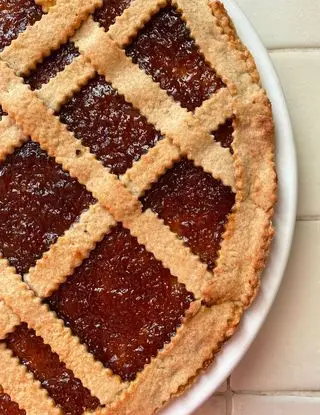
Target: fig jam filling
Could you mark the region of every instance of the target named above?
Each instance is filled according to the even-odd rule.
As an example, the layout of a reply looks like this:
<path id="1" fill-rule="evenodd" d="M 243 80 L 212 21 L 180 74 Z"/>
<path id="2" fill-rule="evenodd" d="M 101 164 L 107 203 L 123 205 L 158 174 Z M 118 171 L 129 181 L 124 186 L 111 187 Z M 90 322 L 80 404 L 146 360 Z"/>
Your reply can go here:
<path id="1" fill-rule="evenodd" d="M 41 7 L 37 5 L 34 0 L 0 0 L 0 52 L 13 41 L 12 40 L 18 37 L 19 33 L 24 32 L 28 25 L 33 25 L 36 21 L 40 20 L 43 14 Z"/>
<path id="2" fill-rule="evenodd" d="M 89 351 L 106 366 L 125 381 L 133 380 L 136 376 L 164 344 L 170 341 L 182 321 L 185 311 L 193 300 L 193 296 L 148 251 L 119 224 L 100 242 L 90 255 L 47 301 L 49 305 L 81 341 L 86 344 Z"/>
<path id="3" fill-rule="evenodd" d="M 160 83 L 161 88 L 166 90 L 170 95 L 184 107 L 191 111 L 198 107 L 214 93 L 224 85 L 222 81 L 211 67 L 206 62 L 200 53 L 185 23 L 174 7 L 166 7 L 153 17 L 144 27 L 133 41 L 126 49 L 127 55 L 131 57 L 134 63 L 137 63 L 147 74 L 152 76 L 153 80 Z"/>
<path id="4" fill-rule="evenodd" d="M 25 410 L 20 409 L 17 403 L 13 402 L 10 397 L 10 396 L 6 394 L 1 392 L 1 388 L 0 390 L 0 414 L 3 415 L 26 415 L 26 414 Z"/>
<path id="5" fill-rule="evenodd" d="M 231 149 L 230 150 L 231 154 L 233 154 L 232 144 L 233 140 L 233 134 L 234 130 L 233 125 L 233 119 L 228 119 L 224 124 L 220 125 L 216 131 L 212 133 L 213 135 L 214 140 L 220 143 L 222 147 Z"/>
<path id="6" fill-rule="evenodd" d="M 170 228 L 173 232 L 177 233 L 195 254 L 199 255 L 200 259 L 207 264 L 209 270 L 214 268 L 222 236 L 228 216 L 235 202 L 235 196 L 230 187 L 223 185 L 221 181 L 214 179 L 210 174 L 203 171 L 201 167 L 196 167 L 191 161 L 184 159 L 177 163 L 161 177 L 141 199 L 144 209 L 149 208 L 158 214 Z"/>
<path id="7" fill-rule="evenodd" d="M 86 209 L 94 200 L 91 194 L 81 185 L 67 173 L 34 142 L 28 141 L 0 164 L 0 251 L 4 257 L 8 259 L 11 265 L 15 266 L 18 272 L 22 274 L 27 272 L 58 237 L 64 233 L 79 217 L 82 211 Z"/>
<path id="8" fill-rule="evenodd" d="M 89 147 L 90 149 L 105 166 L 110 168 L 112 173 L 119 175 L 124 173 L 129 167 L 161 139 L 161 135 L 140 113 L 124 100 L 102 76 L 96 76 L 61 108 L 60 118 L 83 144 Z"/>
<path id="9" fill-rule="evenodd" d="M 96 10 L 93 16 L 94 20 L 96 21 L 107 31 L 112 24 L 115 23 L 116 17 L 122 14 L 124 10 L 130 6 L 130 3 L 134 0 L 104 0 L 102 7 Z"/>
<path id="10" fill-rule="evenodd" d="M 31 72 L 29 76 L 25 78 L 25 82 L 30 85 L 31 89 L 33 90 L 41 88 L 42 85 L 48 83 L 50 79 L 56 76 L 58 72 L 62 71 L 65 67 L 71 63 L 75 57 L 79 56 L 79 51 L 72 42 L 69 42 L 60 47 L 58 50 L 54 51 L 40 63 L 37 66 L 35 70 Z"/>
<path id="11" fill-rule="evenodd" d="M 16 328 L 14 332 L 8 335 L 5 341 L 7 347 L 13 351 L 14 356 L 18 357 L 21 363 L 26 366 L 28 370 L 32 372 L 34 376 L 48 392 L 49 396 L 62 408 L 65 415 L 81 415 L 86 409 L 93 410 L 99 405 L 99 400 L 91 395 L 88 389 L 84 388 L 80 380 L 75 377 L 72 371 L 66 368 L 64 363 L 60 362 L 58 355 L 52 352 L 50 347 L 44 343 L 42 338 L 37 336 L 33 330 L 28 328 L 26 324 L 22 323 Z"/>
<path id="12" fill-rule="evenodd" d="M 0 107 L 0 121 L 3 115 L 7 115 L 6 114 L 3 110 L 1 106 Z"/>

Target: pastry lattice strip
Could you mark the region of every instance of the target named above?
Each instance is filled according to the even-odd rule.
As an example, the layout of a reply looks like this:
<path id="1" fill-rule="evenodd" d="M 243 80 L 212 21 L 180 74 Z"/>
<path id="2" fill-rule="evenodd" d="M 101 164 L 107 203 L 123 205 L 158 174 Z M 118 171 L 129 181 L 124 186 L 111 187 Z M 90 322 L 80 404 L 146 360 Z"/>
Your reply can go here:
<path id="1" fill-rule="evenodd" d="M 60 357 L 75 374 L 78 377 L 82 380 L 83 384 L 89 388 L 95 396 L 98 396 L 102 402 L 108 402 L 107 398 L 97 391 L 96 381 L 95 376 L 92 376 L 92 368 L 90 371 L 90 379 L 89 384 L 84 374 L 78 372 L 78 364 L 76 364 L 76 368 L 68 358 L 68 357 L 63 354 L 63 350 L 59 350 L 59 341 L 57 346 L 54 342 L 55 338 L 48 338 L 45 332 L 42 331 L 43 325 L 40 327 L 36 327 L 32 322 L 30 313 L 25 313 L 21 318 L 22 321 L 27 321 L 30 326 L 35 329 L 37 333 L 44 339 L 46 343 L 50 344 L 53 350 L 57 352 Z M 47 111 L 43 112 L 39 111 L 43 106 L 41 103 L 29 89 L 25 87 L 19 82 L 17 82 L 17 88 L 23 87 L 23 89 L 31 99 L 36 99 L 40 107 L 36 105 L 31 105 L 28 107 L 33 109 L 36 113 L 40 114 L 40 116 L 43 120 L 46 115 L 54 121 L 54 117 L 49 113 Z M 98 170 L 99 176 L 102 171 L 105 176 L 105 180 L 110 183 L 111 187 L 116 186 L 116 190 L 120 189 L 121 184 L 102 167 L 100 171 Z M 20 301 L 12 299 L 12 291 L 10 291 L 10 294 L 2 292 L 2 294 L 5 298 L 7 303 L 10 303 L 10 300 L 14 302 L 10 305 L 17 304 L 21 304 L 21 298 Z M 75 144 L 78 150 L 85 151 L 85 149 L 72 138 L 70 133 L 65 130 L 67 139 L 72 140 L 73 144 Z M 105 386 L 107 383 L 109 392 L 112 391 L 112 396 L 114 392 L 110 387 L 110 383 L 104 382 Z M 46 324 L 46 326 L 51 328 L 54 326 L 53 321 L 50 320 L 50 323 Z M 16 287 L 13 291 L 21 294 L 21 288 Z M 56 133 L 59 131 L 55 128 L 52 129 L 53 125 L 51 125 L 49 129 Z M 84 360 L 83 357 L 78 359 L 81 363 L 81 367 L 84 367 L 83 362 Z M 48 137 L 50 143 L 50 137 L 46 135 L 46 130 L 44 130 L 42 135 Z M 63 146 L 63 141 L 59 143 L 61 148 L 67 148 L 67 146 Z M 72 339 L 70 336 L 70 347 L 74 348 L 74 344 L 72 344 Z M 21 96 L 15 93 L 17 100 L 20 100 Z M 29 309 L 25 303 L 23 309 L 25 310 Z M 45 314 L 41 319 L 42 323 L 45 318 Z M 61 141 L 61 135 L 58 134 L 57 136 Z M 60 335 L 56 337 L 59 339 L 64 336 Z M 63 126 L 58 122 L 58 128 Z M 87 157 L 92 157 L 88 152 Z M 40 314 L 39 310 L 37 310 L 38 317 Z M 229 312 L 233 310 L 232 306 L 229 310 Z M 21 311 L 17 310 L 17 312 L 21 314 Z M 70 352 L 68 348 L 68 356 Z M 59 161 L 58 157 L 56 161 Z M 128 203 L 124 204 L 128 206 Z M 140 217 L 138 214 L 138 220 Z M 7 72 L 8 76 L 10 74 Z M 42 126 L 46 123 L 44 122 Z M 35 135 L 31 134 L 33 136 Z"/>
<path id="2" fill-rule="evenodd" d="M 162 229 L 163 241 L 162 246 L 159 247 L 158 239 L 151 242 L 147 234 L 149 233 L 151 226 L 154 230 L 159 229 L 159 224 L 154 215 L 149 212 L 144 215 L 148 220 L 148 226 L 145 233 L 141 233 L 142 228 L 138 219 L 138 226 L 134 225 L 137 230 L 141 234 L 135 235 L 141 243 L 145 244 L 149 250 L 153 252 L 157 258 L 161 260 L 171 270 L 173 274 L 179 277 L 183 272 L 184 278 L 179 279 L 186 284 L 188 289 L 199 295 L 200 291 L 199 292 L 200 287 L 192 285 L 193 281 L 202 282 L 205 270 L 203 264 L 199 264 L 195 267 L 195 260 L 189 262 L 187 258 L 189 250 L 183 246 L 181 242 L 165 228 Z M 164 102 L 164 123 L 164 128 L 161 128 L 170 134 L 170 127 L 166 130 L 166 122 L 165 117 L 167 114 L 166 107 L 170 104 L 173 111 L 177 114 L 181 114 L 186 120 L 181 121 L 182 127 L 178 126 L 179 133 L 180 137 L 183 137 L 183 131 L 188 128 L 188 116 L 187 112 L 169 98 L 165 92 L 163 91 L 136 67 L 128 58 L 124 57 L 125 63 L 137 76 L 142 76 L 143 80 L 149 84 L 149 88 L 154 90 L 156 95 L 158 94 Z M 147 154 L 141 162 L 137 162 L 134 167 L 124 176 L 123 181 L 131 185 L 131 189 L 137 189 L 140 184 L 140 193 L 141 191 L 141 177 L 145 177 L 141 174 L 136 174 L 141 172 L 140 164 L 143 169 L 145 163 L 148 163 L 149 167 L 148 172 L 151 172 L 153 179 L 156 179 L 162 171 L 159 171 L 155 164 L 156 169 L 150 168 L 150 156 Z M 205 155 L 209 155 L 210 165 L 215 166 L 219 165 L 218 158 L 220 161 L 220 165 L 224 166 L 224 158 L 221 159 L 219 152 L 212 151 L 212 155 L 216 153 L 217 159 L 215 164 L 215 160 L 210 157 L 209 147 L 215 147 L 221 150 L 225 156 L 227 154 L 227 159 L 231 160 L 231 157 L 227 149 L 222 149 L 218 143 L 213 143 L 212 138 L 208 137 L 210 144 L 202 151 Z M 176 147 L 164 142 L 165 138 L 158 146 L 150 151 L 151 158 L 155 152 L 158 160 L 164 160 L 161 156 L 159 158 L 159 148 L 165 151 L 166 156 L 172 154 L 173 154 L 173 159 L 169 159 L 170 163 L 177 157 L 177 152 Z M 221 115 L 220 111 L 224 113 L 222 105 L 219 105 L 219 98 L 213 97 L 209 102 L 208 108 L 213 109 L 212 102 L 216 104 L 218 109 L 215 113 L 212 111 L 213 115 L 217 115 L 218 120 Z M 90 24 L 94 26 L 88 29 L 91 31 L 97 30 L 101 36 L 108 36 L 100 29 L 90 19 Z M 52 90 L 52 86 L 49 84 L 36 93 L 42 98 L 44 91 Z M 55 100 L 54 104 L 49 106 L 54 107 L 59 105 L 62 100 L 62 96 L 59 101 Z M 137 177 L 140 181 L 140 183 L 132 182 L 132 177 Z M 62 72 L 60 79 L 62 78 L 63 82 L 68 78 Z M 182 270 L 180 264 L 188 264 L 188 261 L 190 265 Z M 94 37 L 94 33 L 88 36 L 85 34 L 82 38 L 87 38 Z M 56 90 L 58 86 L 56 79 L 55 77 L 53 82 Z M 73 73 L 73 69 L 66 68 L 64 72 L 69 72 Z M 217 124 L 223 122 L 225 117 L 222 116 Z M 184 251 L 179 257 L 176 253 L 181 251 Z M 192 140 L 188 140 L 187 147 L 192 143 Z M 77 61 L 75 64 L 77 68 L 81 68 Z M 223 96 L 227 95 L 226 90 L 221 93 Z M 192 281 L 186 280 L 192 275 Z M 89 76 L 92 76 L 92 72 L 88 70 Z M 173 262 L 166 259 L 172 257 Z M 171 255 L 172 250 L 177 255 Z M 165 170 L 165 166 L 161 166 L 162 170 Z M 149 182 L 144 185 L 150 186 Z M 176 129 L 174 125 L 173 134 Z M 199 270 L 198 272 L 195 272 L 195 268 Z M 168 147 L 172 150 L 168 152 Z M 81 43 L 81 34 L 79 37 Z M 115 54 L 114 48 L 111 48 Z M 210 278 L 209 274 L 206 279 Z M 226 102 L 224 98 L 222 102 Z M 230 112 L 230 108 L 226 111 Z M 234 177 L 232 173 L 230 177 Z M 168 239 L 171 243 L 167 243 Z M 80 84 L 77 79 L 77 84 Z M 194 138 L 190 132 L 191 137 Z M 210 117 L 214 119 L 216 117 Z M 157 122 L 155 118 L 155 123 Z"/>
<path id="3" fill-rule="evenodd" d="M 40 298 L 35 295 L 8 264 L 6 260 L 0 258 L 0 269 L 3 285 L 0 295 L 6 304 L 3 308 L 7 307 L 5 311 L 7 316 L 5 324 L 2 324 L 0 336 L 2 339 L 8 333 L 12 331 L 17 324 L 17 317 L 19 322 L 25 322 L 44 340 L 66 365 L 82 382 L 102 403 L 111 403 L 113 397 L 126 387 L 126 382 L 120 382 L 120 378 L 112 374 L 110 369 L 104 368 L 102 364 L 94 359 L 93 355 L 87 352 L 86 347 L 80 344 L 78 338 L 72 335 L 70 329 L 66 328 L 62 320 L 57 319 L 54 313 L 48 310 L 47 306 L 42 304 Z M 13 317 L 12 313 L 16 314 L 16 318 Z"/>
<path id="4" fill-rule="evenodd" d="M 2 73 L 11 79 L 11 84 L 15 83 L 15 87 L 3 97 L 2 103 L 5 109 L 15 113 L 16 118 L 26 133 L 39 143 L 41 147 L 67 171 L 89 190 L 100 203 L 104 207 L 112 214 L 116 221 L 120 222 L 131 231 L 132 235 L 137 237 L 139 243 L 146 246 L 147 250 L 151 251 L 171 272 L 181 282 L 185 284 L 188 290 L 193 292 L 196 298 L 200 298 L 203 286 L 211 277 L 205 266 L 169 229 L 154 213 L 149 210 L 142 212 L 141 204 L 117 178 L 108 171 L 66 128 L 56 117 L 51 114 L 41 100 L 22 83 L 5 64 L 0 62 Z"/>
<path id="5" fill-rule="evenodd" d="M 119 377 L 112 375 L 110 370 L 103 368 L 101 363 L 94 361 L 93 356 L 86 351 L 85 346 L 79 344 L 78 339 L 71 335 L 70 330 L 65 328 L 63 322 L 55 317 L 39 300 L 8 264 L 6 260 L 0 260 L 0 267 L 4 288 L 0 293 L 6 304 L 0 303 L 1 311 L 5 317 L 0 327 L 0 337 L 4 338 L 21 321 L 26 321 L 29 327 L 35 330 L 51 348 L 82 382 L 102 403 L 108 404 L 112 403 L 113 398 L 129 386 L 125 383 L 119 381 Z M 214 306 L 209 309 L 201 305 L 200 300 L 192 303 L 177 334 L 173 339 L 151 362 L 142 373 L 137 375 L 137 380 L 132 383 L 131 390 L 140 385 L 143 389 L 146 382 L 148 383 L 152 377 L 152 368 L 159 366 L 164 370 L 170 370 L 171 358 L 186 356 L 186 350 L 190 348 L 188 334 L 195 329 L 200 322 L 205 326 L 215 328 L 216 336 L 212 336 L 211 330 L 203 330 L 194 351 L 200 360 L 212 356 L 212 352 L 219 349 L 221 343 L 229 337 L 238 323 L 242 309 L 240 305 L 230 303 Z M 31 375 L 22 370 L 16 359 L 11 358 L 8 351 L 0 348 L 0 354 L 5 360 L 9 359 L 11 373 L 19 372 L 28 377 L 33 389 L 39 389 L 39 383 L 34 381 Z M 10 383 L 1 380 L 4 390 L 24 405 L 24 402 L 28 400 L 29 390 L 24 388 L 19 388 L 19 395 L 16 395 L 16 386 L 14 382 Z M 190 373 L 197 368 L 198 363 L 195 359 L 194 366 L 184 368 L 186 362 L 182 361 L 178 364 L 182 371 L 174 383 L 178 382 L 182 372 L 185 382 L 190 378 Z M 43 396 L 40 400 L 37 394 L 38 405 L 51 405 Z M 134 405 L 141 405 L 142 394 Z M 52 413 L 44 411 L 40 413 Z"/>
<path id="6" fill-rule="evenodd" d="M 110 30 L 110 33 L 121 33 L 122 38 L 122 42 L 125 43 L 124 39 L 126 39 L 126 32 L 121 32 L 121 30 L 119 29 L 117 29 L 117 24 L 113 26 L 112 26 Z M 134 6 L 131 6 L 118 20 L 118 22 L 121 22 L 121 20 L 125 21 L 126 15 L 126 14 L 130 15 L 131 12 L 132 14 L 132 7 Z M 201 112 L 205 107 L 207 104 L 209 108 L 208 102 L 205 102 L 201 108 L 196 111 L 196 114 L 201 114 Z M 174 157 L 174 159 L 177 159 L 178 153 L 177 155 L 177 150 L 180 151 L 180 150 L 179 146 L 174 146 L 175 150 Z M 91 77 L 92 75 L 92 68 L 88 67 L 88 79 L 90 75 Z M 60 106 L 59 101 L 57 104 L 53 103 L 52 108 L 56 109 L 57 108 Z M 144 189 L 145 184 L 144 186 L 142 186 L 141 190 L 136 190 L 136 194 L 139 195 Z M 225 119 L 233 113 L 235 111 L 230 111 L 230 109 L 227 111 L 229 111 L 227 115 L 224 116 Z M 162 146 L 165 147 L 166 145 L 170 146 L 173 144 L 168 141 Z M 139 0 L 135 0 L 137 1 L 132 4 L 135 4 L 135 7 L 138 7 L 139 5 Z M 77 84 L 76 86 L 68 93 L 71 94 L 76 90 Z M 144 373 L 148 373 L 144 371 L 141 375 L 138 375 L 139 379 L 143 378 Z M 177 2 L 180 9 L 182 8 L 182 2 Z M 197 116 L 195 117 L 193 117 L 191 122 L 197 122 L 196 120 Z M 162 4 L 160 5 L 164 5 L 164 2 L 154 2 L 157 3 L 157 8 L 160 3 Z M 136 227 L 139 223 L 139 220 L 135 222 L 133 220 L 133 223 L 136 223 Z M 141 161 L 136 164 L 139 165 L 143 160 L 144 157 L 142 157 Z M 192 21 L 192 13 L 191 15 L 191 19 L 189 18 L 188 22 Z M 129 180 L 128 183 L 133 183 L 135 182 Z M 180 335 L 178 335 L 176 341 L 177 339 L 177 342 L 180 337 Z M 255 85 L 253 85 L 251 89 L 255 89 Z M 160 398 L 164 401 L 168 398 Z M 154 362 L 158 361 L 157 360 L 157 358 L 152 361 Z M 218 30 L 218 34 L 219 32 L 221 37 L 221 31 Z M 206 111 L 204 110 L 202 115 L 206 113 Z M 132 388 L 134 388 L 137 386 L 133 385 Z M 87 24 L 91 24 L 90 20 Z M 232 90 L 231 84 L 230 86 L 230 90 Z M 96 24 L 95 30 L 97 29 L 97 25 Z M 220 105 L 222 104 L 222 100 L 221 99 Z M 135 23 L 137 30 L 137 23 Z M 134 189 L 134 185 L 133 184 L 132 189 Z M 181 331 L 183 332 L 183 327 Z M 159 355 L 159 357 L 161 353 L 160 351 Z M 115 186 L 118 188 L 118 185 Z M 154 7 L 155 7 L 154 3 L 153 6 Z M 104 37 L 104 33 L 102 33 L 103 35 Z M 47 88 L 43 88 L 44 90 Z M 151 152 L 153 149 L 149 151 Z M 47 92 L 49 89 L 48 87 Z M 234 103 L 233 99 L 232 102 Z M 139 383 L 138 381 L 136 384 Z M 130 220 L 127 218 L 126 218 L 126 219 Z"/>

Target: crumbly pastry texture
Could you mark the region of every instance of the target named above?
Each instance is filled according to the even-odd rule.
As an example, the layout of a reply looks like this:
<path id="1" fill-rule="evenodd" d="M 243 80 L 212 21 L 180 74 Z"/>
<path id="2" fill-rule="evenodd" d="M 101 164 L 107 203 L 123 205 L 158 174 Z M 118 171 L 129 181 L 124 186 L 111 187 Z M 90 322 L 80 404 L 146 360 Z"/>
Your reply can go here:
<path id="1" fill-rule="evenodd" d="M 165 0 L 134 0 L 107 32 L 89 15 L 102 4 L 101 0 L 36 0 L 46 13 L 41 20 L 29 27 L 0 53 L 0 104 L 6 114 L 0 121 L 0 162 L 4 160 L 30 137 L 73 177 L 88 189 L 96 200 L 74 225 L 63 234 L 22 278 L 4 257 L 0 259 L 0 340 L 4 338 L 23 321 L 40 336 L 101 404 L 92 414 L 151 414 L 163 407 L 171 398 L 182 393 L 214 358 L 226 340 L 232 336 L 246 307 L 250 305 L 256 295 L 274 231 L 271 223 L 276 197 L 276 178 L 274 156 L 274 134 L 271 106 L 261 85 L 253 58 L 240 41 L 223 5 L 217 1 L 172 0 L 171 4 L 179 11 L 200 51 L 225 85 L 193 112 L 188 111 L 171 98 L 164 90 L 126 56 L 124 49 L 152 16 L 169 3 Z M 42 301 L 67 280 L 118 221 L 194 295 L 181 325 L 171 339 L 132 381 L 124 381 L 102 365 Z M 215 267 L 211 271 L 151 209 L 144 210 L 139 199 L 156 181 L 183 156 L 231 188 L 237 197 L 226 224 Z M 102 76 L 165 137 L 118 177 L 111 173 L 65 126 L 54 113 L 97 73 Z M 33 376 L 5 346 L 0 344 L 0 361 L 7 370 L 0 373 L 1 389 L 30 414 L 61 414 L 61 410 Z M 23 81 L 22 75 L 27 75 L 39 62 L 71 38 L 81 53 L 67 67 L 39 89 L 32 91 Z M 216 130 L 228 119 L 232 119 L 234 131 L 231 152 L 212 139 L 211 132 Z"/>

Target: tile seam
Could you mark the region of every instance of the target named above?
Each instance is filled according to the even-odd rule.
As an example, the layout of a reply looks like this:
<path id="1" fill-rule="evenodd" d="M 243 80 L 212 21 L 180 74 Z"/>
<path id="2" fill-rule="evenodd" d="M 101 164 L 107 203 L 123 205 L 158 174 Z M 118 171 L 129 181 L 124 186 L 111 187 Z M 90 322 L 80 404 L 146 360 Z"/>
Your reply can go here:
<path id="1" fill-rule="evenodd" d="M 277 48 L 269 47 L 267 48 L 269 53 L 284 53 L 286 52 L 291 53 L 295 53 L 302 52 L 307 53 L 320 52 L 320 44 L 319 47 L 306 47 L 308 46 L 302 47 L 281 47 Z"/>
<path id="2" fill-rule="evenodd" d="M 319 222 L 320 220 L 320 215 L 318 215 L 312 216 L 314 215 L 307 216 L 301 215 L 303 216 L 297 216 L 296 222 Z"/>

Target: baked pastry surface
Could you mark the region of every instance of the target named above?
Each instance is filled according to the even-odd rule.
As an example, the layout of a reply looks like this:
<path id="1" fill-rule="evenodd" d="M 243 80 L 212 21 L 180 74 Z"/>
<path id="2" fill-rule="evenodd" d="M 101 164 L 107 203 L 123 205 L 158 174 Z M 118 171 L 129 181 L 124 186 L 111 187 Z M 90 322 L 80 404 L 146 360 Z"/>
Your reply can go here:
<path id="1" fill-rule="evenodd" d="M 225 341 L 233 335 L 244 311 L 255 298 L 273 235 L 272 219 L 276 196 L 276 178 L 274 158 L 274 130 L 270 103 L 261 85 L 253 58 L 240 41 L 222 3 L 203 0 L 104 0 L 12 0 L 0 2 L 0 276 L 0 412 L 7 414 L 152 414 L 184 390 L 211 363 Z"/>

